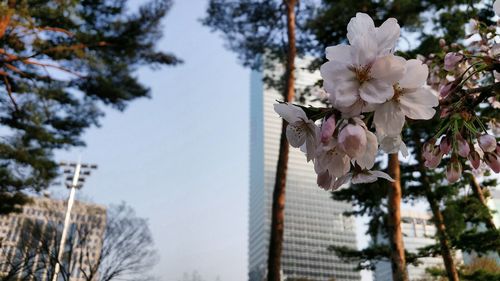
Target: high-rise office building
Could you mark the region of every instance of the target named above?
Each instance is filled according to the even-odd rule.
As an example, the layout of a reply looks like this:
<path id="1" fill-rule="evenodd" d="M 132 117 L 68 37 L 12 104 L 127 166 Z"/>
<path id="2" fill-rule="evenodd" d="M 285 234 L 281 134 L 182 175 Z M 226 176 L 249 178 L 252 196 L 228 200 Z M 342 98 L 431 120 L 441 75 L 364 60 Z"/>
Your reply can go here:
<path id="1" fill-rule="evenodd" d="M 32 203 L 23 206 L 22 212 L 0 216 L 0 280 L 28 280 L 51 281 L 55 262 L 57 260 L 59 244 L 61 237 L 66 209 L 66 201 L 46 198 L 32 198 Z M 61 269 L 58 280 L 67 280 L 63 276 L 71 276 L 71 280 L 78 281 L 85 281 L 85 274 L 90 275 L 91 271 L 89 267 L 94 265 L 101 252 L 106 221 L 106 210 L 103 206 L 75 201 L 71 214 L 71 222 L 63 255 L 60 261 Z"/>
<path id="2" fill-rule="evenodd" d="M 430 220 L 431 218 L 430 214 L 425 212 L 417 212 L 402 210 L 401 225 L 403 236 L 403 241 L 406 251 L 413 253 L 417 253 L 419 248 L 422 248 L 436 243 L 435 237 L 436 233 L 436 229 L 434 223 Z M 411 265 L 407 265 L 409 280 L 428 280 L 430 277 L 426 271 L 427 268 L 434 267 L 444 268 L 442 258 L 438 256 L 439 257 L 427 257 L 419 259 L 420 264 L 417 266 Z M 390 261 L 377 262 L 374 274 L 374 281 L 388 281 L 392 280 L 392 273 Z M 457 253 L 455 257 L 456 261 L 460 262 L 462 259 L 460 253 Z M 379 243 L 387 243 L 387 239 L 379 239 Z"/>
<path id="3" fill-rule="evenodd" d="M 326 248 L 331 245 L 356 248 L 355 219 L 343 215 L 344 211 L 352 210 L 350 204 L 334 201 L 329 192 L 320 189 L 317 185 L 312 163 L 307 163 L 304 154 L 298 149 L 290 148 L 286 193 L 284 241 L 281 264 L 283 279 L 307 278 L 307 280 L 322 281 L 332 280 L 341 281 L 361 280 L 360 273 L 354 270 L 357 265 L 343 262 Z M 283 98 L 276 90 L 267 88 L 262 81 L 263 76 L 262 72 L 251 72 L 251 91 L 250 192 L 249 247 L 249 281 L 263 281 L 266 271 L 270 231 L 272 194 L 274 186 L 281 128 L 281 118 L 273 111 L 273 104 Z M 302 87 L 315 84 L 320 74 L 298 70 L 297 75 L 297 86 Z"/>

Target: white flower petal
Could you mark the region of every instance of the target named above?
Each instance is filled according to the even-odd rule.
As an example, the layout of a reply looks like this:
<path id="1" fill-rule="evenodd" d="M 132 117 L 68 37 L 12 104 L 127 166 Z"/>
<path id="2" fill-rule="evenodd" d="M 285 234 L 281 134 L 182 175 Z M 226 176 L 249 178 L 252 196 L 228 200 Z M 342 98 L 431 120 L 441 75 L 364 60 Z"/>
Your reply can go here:
<path id="1" fill-rule="evenodd" d="M 409 152 L 407 148 L 407 147 L 403 141 L 401 141 L 400 148 L 400 150 L 403 156 L 406 158 L 409 156 Z"/>
<path id="2" fill-rule="evenodd" d="M 371 169 L 374 165 L 378 147 L 377 137 L 371 132 L 367 130 L 366 135 L 367 143 L 365 152 L 359 157 L 355 159 L 357 164 L 363 169 Z"/>
<path id="3" fill-rule="evenodd" d="M 328 167 L 328 169 L 332 175 L 332 176 L 336 177 L 340 177 L 348 173 L 350 169 L 350 161 L 349 157 L 345 154 L 340 152 L 335 152 L 337 153 L 334 153 L 330 160 Z"/>
<path id="4" fill-rule="evenodd" d="M 426 83 L 429 72 L 428 70 L 428 66 L 420 61 L 421 60 L 411 59 L 406 62 L 406 71 L 402 79 L 398 83 L 401 88 L 418 88 L 424 86 Z"/>
<path id="5" fill-rule="evenodd" d="M 306 148 L 306 152 L 307 162 L 313 160 L 315 155 L 317 143 L 317 136 L 319 128 L 313 123 L 312 125 L 308 123 L 309 131 L 306 135 L 306 141 L 305 139 Z"/>
<path id="6" fill-rule="evenodd" d="M 299 107 L 286 103 L 278 103 L 273 105 L 274 107 L 275 112 L 277 113 L 290 124 L 294 124 L 298 122 L 302 122 L 308 119 L 304 111 Z"/>
<path id="7" fill-rule="evenodd" d="M 363 66 L 371 64 L 376 60 L 378 54 L 378 50 L 377 43 L 374 37 L 369 35 L 357 37 L 352 45 L 355 46 L 351 50 L 351 59 L 352 63 L 359 66 Z"/>
<path id="8" fill-rule="evenodd" d="M 437 96 L 432 93 L 430 89 L 425 88 L 421 88 L 414 91 L 409 92 L 405 92 L 400 98 L 400 106 L 403 113 L 408 117 L 412 119 L 422 120 L 426 120 L 431 119 L 434 115 L 436 111 L 432 108 L 439 104 Z"/>
<path id="9" fill-rule="evenodd" d="M 394 179 L 387 174 L 381 171 L 370 171 L 370 173 L 376 176 L 376 177 L 385 179 L 391 182 L 394 182 Z"/>
<path id="10" fill-rule="evenodd" d="M 351 51 L 352 47 L 348 45 L 343 44 L 339 44 L 339 45 L 327 47 L 326 50 L 326 58 L 330 61 L 335 61 L 342 62 L 347 64 L 351 64 L 352 63 L 351 56 Z"/>
<path id="11" fill-rule="evenodd" d="M 359 98 L 359 83 L 354 80 L 350 81 L 344 81 L 336 83 L 335 87 L 331 87 L 332 93 L 331 91 L 329 99 L 332 104 L 336 107 L 348 107 L 353 105 Z M 324 84 L 325 88 L 330 86 L 329 82 Z"/>
<path id="12" fill-rule="evenodd" d="M 373 103 L 378 104 L 383 103 L 392 98 L 394 94 L 394 90 L 392 85 L 376 79 L 372 79 L 363 83 L 359 89 L 359 95 L 362 99 L 368 103 Z"/>
<path id="13" fill-rule="evenodd" d="M 361 37 L 365 37 L 365 35 L 371 35 L 373 38 L 375 34 L 375 27 L 374 23 L 372 19 L 368 14 L 362 13 L 357 13 L 355 17 L 351 18 L 350 22 L 348 23 L 347 30 L 347 37 L 351 45 L 355 46 L 355 42 L 357 38 Z"/>
<path id="14" fill-rule="evenodd" d="M 306 130 L 304 126 L 297 126 L 290 124 L 289 124 L 286 129 L 286 135 L 289 142 L 292 147 L 298 148 L 304 144 L 306 140 L 307 135 Z"/>
<path id="15" fill-rule="evenodd" d="M 335 190 L 339 188 L 344 184 L 348 182 L 351 178 L 352 177 L 351 173 L 349 173 L 340 177 L 332 183 L 332 187 L 331 185 L 332 190 Z"/>
<path id="16" fill-rule="evenodd" d="M 376 36 L 379 50 L 379 54 L 385 54 L 391 51 L 395 48 L 396 43 L 400 36 L 400 27 L 395 18 L 388 18 L 380 27 L 376 28 Z"/>
<path id="17" fill-rule="evenodd" d="M 355 73 L 349 69 L 349 65 L 341 62 L 333 61 L 328 61 L 320 67 L 320 73 L 322 77 L 326 83 L 330 82 L 349 81 L 357 80 L 356 79 Z M 329 92 L 327 88 L 325 86 L 325 91 Z"/>
<path id="18" fill-rule="evenodd" d="M 374 175 L 370 173 L 361 172 L 363 173 L 359 173 L 354 176 L 353 177 L 351 181 L 354 185 L 355 184 L 372 183 L 376 181 L 377 181 L 377 177 Z"/>
<path id="19" fill-rule="evenodd" d="M 493 5 L 493 7 L 494 11 L 497 16 L 500 16 L 500 0 L 496 0 Z"/>
<path id="20" fill-rule="evenodd" d="M 392 101 L 387 102 L 378 106 L 375 111 L 374 116 L 374 123 L 378 134 L 388 136 L 395 136 L 400 134 L 404 125 L 405 121 L 405 117 L 398 104 Z"/>
<path id="21" fill-rule="evenodd" d="M 377 58 L 371 68 L 370 73 L 371 77 L 380 80 L 384 81 L 392 86 L 402 78 L 404 74 L 405 70 L 405 60 L 400 57 L 392 55 L 388 55 L 381 57 Z"/>

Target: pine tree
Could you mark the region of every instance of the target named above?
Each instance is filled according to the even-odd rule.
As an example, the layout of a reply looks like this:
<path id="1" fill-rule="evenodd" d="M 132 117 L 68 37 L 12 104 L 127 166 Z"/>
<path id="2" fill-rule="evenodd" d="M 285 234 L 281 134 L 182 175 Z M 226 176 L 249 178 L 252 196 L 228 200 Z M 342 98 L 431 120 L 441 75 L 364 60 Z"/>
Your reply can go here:
<path id="1" fill-rule="evenodd" d="M 155 49 L 156 43 L 161 37 L 161 21 L 171 6 L 171 0 L 154 0 L 141 6 L 136 13 L 127 12 L 128 1 L 94 0 L 68 1 L 10 0 L 0 2 L 0 122 L 3 134 L 0 144 L 0 214 L 18 210 L 14 204 L 27 201 L 22 191 L 40 191 L 47 187 L 57 174 L 57 166 L 52 156 L 55 150 L 85 145 L 81 138 L 83 132 L 91 126 L 98 125 L 105 105 L 123 111 L 132 100 L 149 96 L 149 89 L 140 83 L 134 72 L 141 66 L 174 65 L 181 62 L 175 56 Z"/>

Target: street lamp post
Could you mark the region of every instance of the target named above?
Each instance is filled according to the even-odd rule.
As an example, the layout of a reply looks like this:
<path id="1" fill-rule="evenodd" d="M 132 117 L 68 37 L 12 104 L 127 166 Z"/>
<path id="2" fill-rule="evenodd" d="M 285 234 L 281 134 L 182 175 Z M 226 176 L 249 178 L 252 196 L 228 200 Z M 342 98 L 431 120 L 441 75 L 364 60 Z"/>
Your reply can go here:
<path id="1" fill-rule="evenodd" d="M 54 269 L 54 273 L 52 281 L 57 281 L 60 269 L 60 265 L 64 252 L 65 244 L 67 237 L 68 229 L 70 225 L 71 217 L 71 210 L 73 206 L 75 197 L 76 189 L 80 189 L 83 185 L 86 176 L 90 175 L 90 171 L 93 169 L 97 169 L 97 165 L 93 164 L 83 164 L 79 161 L 76 163 L 69 163 L 61 162 L 60 166 L 64 168 L 63 174 L 69 174 L 73 173 L 73 176 L 69 176 L 65 179 L 67 180 L 66 185 L 70 190 L 70 192 L 67 203 L 67 207 L 65 217 L 61 238 L 57 255 L 57 258 Z"/>

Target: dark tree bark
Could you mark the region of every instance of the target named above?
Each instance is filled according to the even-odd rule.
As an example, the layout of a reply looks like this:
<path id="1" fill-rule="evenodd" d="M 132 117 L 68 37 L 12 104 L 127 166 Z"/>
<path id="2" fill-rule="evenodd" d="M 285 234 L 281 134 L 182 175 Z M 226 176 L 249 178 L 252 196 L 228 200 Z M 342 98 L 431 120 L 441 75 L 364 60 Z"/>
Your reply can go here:
<path id="1" fill-rule="evenodd" d="M 435 197 L 431 187 L 429 177 L 428 177 L 426 168 L 424 165 L 424 159 L 422 153 L 422 145 L 418 136 L 415 136 L 414 139 L 417 152 L 418 168 L 421 175 L 421 183 L 425 190 L 425 194 L 431 209 L 436 227 L 440 245 L 440 250 L 443 260 L 448 278 L 451 281 L 459 281 L 458 272 L 454 262 L 450 245 L 450 241 L 446 231 L 446 227 L 444 222 L 444 218 L 439 206 L 439 200 Z"/>
<path id="2" fill-rule="evenodd" d="M 400 168 L 398 154 L 394 154 L 389 154 L 389 166 L 388 164 L 389 175 L 395 180 L 390 185 L 388 195 L 388 231 L 391 254 L 391 262 L 393 281 L 409 281 L 406 269 L 406 262 L 403 239 L 401 227 L 401 200 L 402 196 L 400 176 Z"/>
<path id="3" fill-rule="evenodd" d="M 284 225 L 285 193 L 288 162 L 289 147 L 286 135 L 286 121 L 282 119 L 282 128 L 281 132 L 279 154 L 276 172 L 275 184 L 273 192 L 272 211 L 271 230 L 269 247 L 268 266 L 268 272 L 267 281 L 280 281 L 281 256 L 284 230 Z M 292 102 L 295 94 L 295 77 L 294 73 L 295 69 L 296 45 L 295 38 L 295 10 L 296 0 L 284 0 L 287 14 L 287 25 L 288 43 L 286 67 L 286 84 L 284 98 L 284 102 Z"/>

